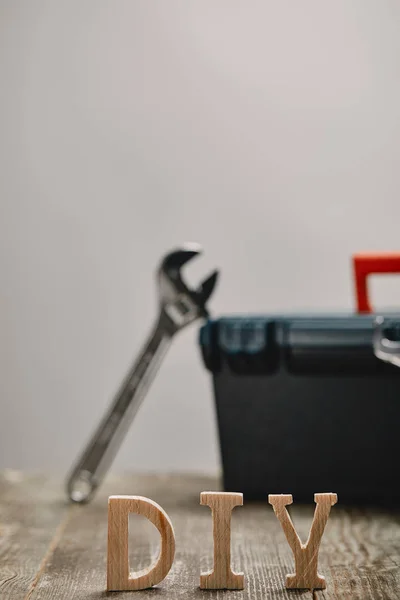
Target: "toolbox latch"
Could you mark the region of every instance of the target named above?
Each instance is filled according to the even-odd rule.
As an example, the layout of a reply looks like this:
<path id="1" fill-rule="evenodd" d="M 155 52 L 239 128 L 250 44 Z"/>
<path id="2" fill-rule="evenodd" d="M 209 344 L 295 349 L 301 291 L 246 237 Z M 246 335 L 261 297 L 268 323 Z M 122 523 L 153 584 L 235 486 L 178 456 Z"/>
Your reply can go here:
<path id="1" fill-rule="evenodd" d="M 400 320 L 394 324 L 385 324 L 385 318 L 382 316 L 377 316 L 374 322 L 373 341 L 373 347 L 375 356 L 379 359 L 394 365 L 400 368 Z"/>

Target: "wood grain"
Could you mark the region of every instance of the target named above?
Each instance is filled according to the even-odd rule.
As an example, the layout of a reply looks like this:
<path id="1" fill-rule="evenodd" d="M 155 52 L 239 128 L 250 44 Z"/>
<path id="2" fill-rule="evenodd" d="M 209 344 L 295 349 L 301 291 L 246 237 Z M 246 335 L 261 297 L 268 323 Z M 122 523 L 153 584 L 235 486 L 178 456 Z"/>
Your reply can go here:
<path id="1" fill-rule="evenodd" d="M 285 589 L 285 574 L 293 570 L 293 556 L 279 521 L 266 503 L 252 504 L 244 502 L 244 506 L 232 514 L 232 569 L 245 571 L 246 585 L 243 591 L 203 591 L 199 589 L 199 573 L 212 567 L 212 523 L 209 512 L 199 505 L 199 495 L 202 490 L 221 490 L 219 482 L 208 477 L 182 476 L 115 476 L 110 473 L 91 505 L 66 507 L 62 482 L 40 477 L 22 477 L 16 487 L 0 478 L 0 566 L 2 574 L 0 593 L 1 600 L 101 600 L 108 598 L 123 600 L 140 600 L 155 596 L 168 600 L 272 600 L 348 600 L 400 600 L 400 509 L 350 508 L 338 504 L 330 515 L 319 552 L 319 564 L 328 584 L 326 590 L 313 592 Z M 145 591 L 106 593 L 107 521 L 108 496 L 115 494 L 142 495 L 153 499 L 166 510 L 174 526 L 176 541 L 176 554 L 170 573 L 160 586 Z M 135 533 L 130 548 L 130 559 L 137 569 L 146 568 L 159 552 L 158 533 L 150 538 L 147 530 L 137 530 L 135 522 Z M 306 505 L 294 504 L 289 510 L 299 536 L 306 540 L 316 507 L 311 503 Z"/>
<path id="2" fill-rule="evenodd" d="M 0 600 L 22 600 L 32 591 L 37 582 L 45 562 L 45 558 L 51 550 L 53 542 L 57 543 L 58 536 L 62 535 L 62 529 L 65 524 L 69 508 L 56 485 L 43 475 L 23 475 L 20 471 L 8 470 L 0 473 Z"/>
<path id="3" fill-rule="evenodd" d="M 327 583 L 326 589 L 316 594 L 317 600 L 341 600 L 346 597 L 355 600 L 394 600 L 400 598 L 400 512 L 399 507 L 390 511 L 379 508 L 369 508 L 343 507 L 339 505 L 332 511 L 320 549 L 319 558 Z"/>
<path id="4" fill-rule="evenodd" d="M 123 478 L 109 476 L 90 505 L 73 506 L 72 514 L 62 538 L 55 551 L 32 596 L 32 600 L 99 600 L 108 597 L 120 600 L 142 600 L 152 595 L 169 600 L 250 600 L 266 599 L 293 600 L 298 598 L 312 600 L 312 594 L 286 590 L 283 585 L 285 573 L 290 569 L 292 562 L 291 552 L 282 534 L 282 543 L 276 545 L 275 538 L 281 534 L 281 529 L 273 513 L 266 504 L 248 505 L 232 513 L 232 568 L 237 571 L 239 565 L 246 574 L 246 588 L 242 591 L 204 591 L 199 588 L 199 573 L 211 569 L 213 552 L 212 523 L 209 512 L 199 505 L 200 492 L 206 489 L 219 490 L 219 482 L 208 477 L 154 476 L 127 476 Z M 169 516 L 174 526 L 176 545 L 175 559 L 167 578 L 158 586 L 149 590 L 130 592 L 106 593 L 107 513 L 108 496 L 114 494 L 140 495 L 151 498 L 162 506 Z M 148 535 L 141 536 L 135 532 L 135 543 L 131 545 L 130 560 L 138 569 L 146 568 L 159 552 L 159 544 L 149 544 Z"/>
<path id="5" fill-rule="evenodd" d="M 244 577 L 243 573 L 236 573 L 232 571 L 231 564 L 231 514 L 234 507 L 243 505 L 243 493 L 215 492 L 202 492 L 200 496 L 200 504 L 205 505 L 210 507 L 212 511 L 213 529 L 214 557 L 213 569 L 205 573 L 201 573 L 200 580 L 200 589 L 225 589 L 240 590 L 244 588 Z"/>
<path id="6" fill-rule="evenodd" d="M 315 494 L 314 500 L 316 504 L 313 521 L 307 541 L 303 544 L 296 530 L 286 507 L 293 502 L 292 495 L 285 494 L 279 495 L 269 495 L 269 502 L 273 507 L 275 513 L 281 524 L 289 545 L 292 550 L 295 561 L 295 573 L 287 575 L 286 580 L 286 587 L 290 589 L 324 589 L 327 585 L 324 577 L 318 574 L 318 556 L 321 540 L 332 506 L 337 503 L 337 495 L 333 493 L 322 493 L 320 494 Z"/>
<path id="7" fill-rule="evenodd" d="M 175 553 L 175 538 L 172 524 L 167 514 L 162 507 L 149 498 L 134 496 L 122 495 L 118 496 L 110 496 L 108 500 L 108 543 L 107 566 L 107 591 L 134 591 L 146 589 L 158 584 L 166 577 L 172 565 Z M 138 514 L 143 516 L 156 526 L 161 536 L 161 548 L 156 563 L 138 573 L 130 574 L 128 539 L 128 518 L 130 513 Z"/>

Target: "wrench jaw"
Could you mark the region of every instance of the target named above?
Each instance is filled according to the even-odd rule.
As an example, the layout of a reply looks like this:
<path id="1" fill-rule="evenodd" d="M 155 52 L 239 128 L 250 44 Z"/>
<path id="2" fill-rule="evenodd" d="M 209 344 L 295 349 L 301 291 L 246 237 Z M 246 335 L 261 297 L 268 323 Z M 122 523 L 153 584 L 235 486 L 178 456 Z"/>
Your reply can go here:
<path id="1" fill-rule="evenodd" d="M 200 318 L 208 318 L 208 312 L 205 305 L 211 295 L 216 284 L 218 276 L 218 270 L 213 271 L 208 277 L 204 279 L 196 290 L 189 289 L 182 279 L 181 272 L 183 265 L 201 253 L 201 247 L 196 244 L 187 244 L 165 256 L 158 270 L 158 281 L 160 293 L 160 300 L 162 316 L 172 334 Z"/>
<path id="2" fill-rule="evenodd" d="M 214 289 L 218 279 L 219 274 L 219 270 L 214 270 L 208 277 L 203 280 L 198 289 L 195 293 L 197 295 L 199 304 L 201 304 L 204 306 L 211 295 Z"/>

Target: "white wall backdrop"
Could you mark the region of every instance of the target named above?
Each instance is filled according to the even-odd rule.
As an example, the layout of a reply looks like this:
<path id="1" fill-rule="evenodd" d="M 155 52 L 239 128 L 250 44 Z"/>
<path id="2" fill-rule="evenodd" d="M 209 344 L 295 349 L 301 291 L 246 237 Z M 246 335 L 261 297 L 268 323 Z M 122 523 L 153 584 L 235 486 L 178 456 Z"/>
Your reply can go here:
<path id="1" fill-rule="evenodd" d="M 149 330 L 156 308 L 154 270 L 163 252 L 186 240 L 201 242 L 205 256 L 192 264 L 188 277 L 193 282 L 213 266 L 222 268 L 221 280 L 211 304 L 213 314 L 301 309 L 348 310 L 354 306 L 349 256 L 355 251 L 400 249 L 400 3 L 396 0 L 279 1 L 95 0 L 0 0 L 0 276 L 0 467 L 67 470 L 98 421 Z M 215 470 L 220 466 L 210 380 L 200 361 L 195 325 L 177 337 L 114 464 L 114 469 L 151 470 Z M 400 305 L 400 277 L 373 280 L 374 303 L 385 308 Z"/>

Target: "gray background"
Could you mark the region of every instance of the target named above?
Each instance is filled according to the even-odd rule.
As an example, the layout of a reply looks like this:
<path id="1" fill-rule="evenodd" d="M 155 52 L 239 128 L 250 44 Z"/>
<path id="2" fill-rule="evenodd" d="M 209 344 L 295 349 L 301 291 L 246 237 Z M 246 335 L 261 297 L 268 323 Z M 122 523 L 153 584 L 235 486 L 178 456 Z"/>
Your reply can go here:
<path id="1" fill-rule="evenodd" d="M 273 1 L 103 0 L 0 0 L 0 246 L 0 408 L 0 466 L 67 470 L 104 410 L 147 333 L 156 310 L 154 270 L 162 253 L 185 240 L 201 242 L 206 252 L 187 272 L 192 283 L 215 264 L 223 270 L 220 285 L 211 303 L 213 314 L 281 310 L 348 310 L 354 307 L 350 257 L 357 250 L 399 250 L 400 124 L 400 4 L 397 0 Z M 177 338 L 115 462 L 115 468 L 211 471 L 218 468 L 219 458 L 210 381 L 199 360 L 196 326 Z M 400 303 L 400 278 L 373 278 L 372 288 L 375 305 L 388 308 Z"/>

